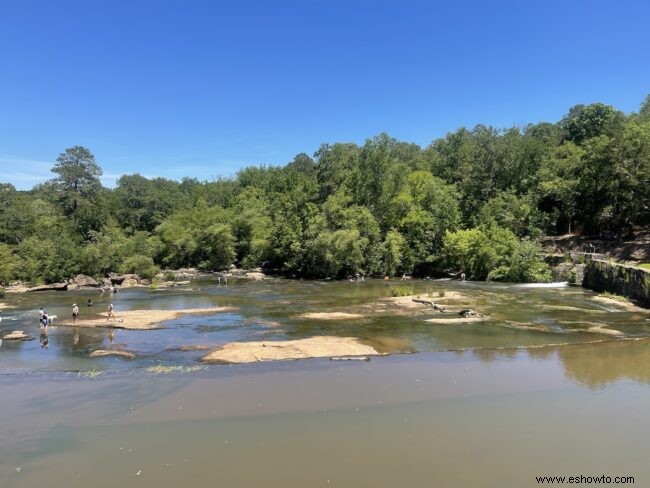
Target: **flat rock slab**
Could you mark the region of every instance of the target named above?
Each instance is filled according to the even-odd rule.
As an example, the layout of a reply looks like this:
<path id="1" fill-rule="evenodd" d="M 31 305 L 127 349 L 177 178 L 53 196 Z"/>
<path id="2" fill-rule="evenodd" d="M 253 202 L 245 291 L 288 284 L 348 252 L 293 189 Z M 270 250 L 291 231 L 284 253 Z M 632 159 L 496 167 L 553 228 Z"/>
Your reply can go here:
<path id="1" fill-rule="evenodd" d="M 13 285 L 9 286 L 4 289 L 6 293 L 23 293 L 28 291 L 29 289 L 30 288 L 25 285 L 19 284 L 21 285 Z"/>
<path id="2" fill-rule="evenodd" d="M 237 311 L 237 307 L 212 307 L 208 308 L 204 308 L 177 310 L 140 310 L 118 311 L 113 312 L 117 320 L 106 322 L 107 313 L 100 314 L 102 318 L 83 319 L 79 319 L 76 324 L 69 320 L 57 323 L 61 326 L 82 327 L 103 327 L 133 330 L 150 330 L 159 328 L 159 323 L 166 321 L 175 319 L 185 315 L 206 315 L 225 312 Z"/>
<path id="3" fill-rule="evenodd" d="M 364 318 L 364 315 L 360 314 L 353 313 L 337 312 L 315 312 L 313 313 L 306 313 L 299 316 L 301 318 L 307 319 L 328 320 L 340 320 L 355 319 Z"/>
<path id="4" fill-rule="evenodd" d="M 28 292 L 51 291 L 64 291 L 68 289 L 69 284 L 67 282 L 63 283 L 57 283 L 46 285 L 38 286 L 27 289 Z"/>
<path id="5" fill-rule="evenodd" d="M 434 324 L 448 325 L 461 324 L 480 322 L 490 319 L 486 316 L 478 316 L 464 317 L 456 315 L 448 314 L 452 316 L 442 316 L 439 318 L 435 318 L 427 319 L 426 322 Z"/>
<path id="6" fill-rule="evenodd" d="M 608 325 L 597 325 L 586 329 L 586 332 L 602 334 L 607 335 L 614 337 L 624 337 L 625 335 L 624 333 L 618 330 L 608 328 Z"/>
<path id="7" fill-rule="evenodd" d="M 175 347 L 167 348 L 166 351 L 182 351 L 180 352 L 197 351 L 208 350 L 213 349 L 214 346 L 202 345 L 183 345 Z"/>
<path id="8" fill-rule="evenodd" d="M 595 309 L 589 309 L 577 307 L 561 305 L 540 305 L 540 308 L 544 310 L 560 311 L 575 312 L 579 312 L 585 314 L 602 314 L 607 312 L 605 310 Z"/>
<path id="9" fill-rule="evenodd" d="M 7 334 L 2 337 L 3 340 L 12 341 L 26 341 L 33 340 L 34 338 L 25 334 L 25 332 L 21 330 L 17 330 L 15 331 L 10 332 L 12 333 Z"/>
<path id="10" fill-rule="evenodd" d="M 650 313 L 650 309 L 641 307 L 634 304 L 628 301 L 618 300 L 617 299 L 604 296 L 596 296 L 591 299 L 597 302 L 605 304 L 610 305 L 630 311 L 645 313 Z"/>
<path id="11" fill-rule="evenodd" d="M 133 359 L 137 356 L 133 353 L 128 351 L 118 350 L 97 350 L 92 352 L 89 356 L 90 358 L 109 357 L 109 356 L 120 357 L 127 359 Z"/>
<path id="12" fill-rule="evenodd" d="M 261 361 L 290 360 L 323 357 L 359 356 L 368 356 L 381 354 L 371 346 L 360 343 L 358 339 L 350 337 L 317 336 L 311 338 L 289 341 L 239 342 L 226 344 L 221 348 L 203 357 L 202 360 L 207 363 L 249 363 Z"/>

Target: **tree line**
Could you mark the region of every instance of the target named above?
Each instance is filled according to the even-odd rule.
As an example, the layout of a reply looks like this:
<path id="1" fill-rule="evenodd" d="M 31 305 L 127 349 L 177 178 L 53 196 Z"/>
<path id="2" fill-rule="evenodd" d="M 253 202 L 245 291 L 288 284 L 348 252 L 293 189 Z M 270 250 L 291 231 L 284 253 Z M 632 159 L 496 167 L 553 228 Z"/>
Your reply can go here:
<path id="1" fill-rule="evenodd" d="M 369 275 L 415 274 L 420 276 L 463 271 L 470 278 L 509 281 L 542 281 L 550 279 L 550 268 L 543 262 L 539 237 L 574 232 L 622 238 L 636 227 L 650 224 L 650 99 L 648 95 L 637 113 L 626 114 L 606 104 L 575 105 L 558 123 L 544 122 L 501 130 L 480 124 L 472 129 L 461 128 L 423 147 L 381 134 L 360 145 L 349 143 L 322 144 L 312 157 L 301 153 L 285 166 L 255 166 L 242 169 L 235 177 L 204 181 L 191 178 L 176 181 L 133 174 L 121 176 L 112 190 L 101 185 L 102 170 L 89 150 L 78 145 L 61 152 L 52 169 L 54 177 L 28 191 L 19 191 L 10 183 L 0 183 L 0 281 L 56 282 L 81 273 L 99 277 L 111 272 L 135 272 L 150 278 L 161 268 L 195 267 L 215 271 L 234 265 L 246 268 L 259 267 L 291 276 L 340 278 L 358 273 Z"/>

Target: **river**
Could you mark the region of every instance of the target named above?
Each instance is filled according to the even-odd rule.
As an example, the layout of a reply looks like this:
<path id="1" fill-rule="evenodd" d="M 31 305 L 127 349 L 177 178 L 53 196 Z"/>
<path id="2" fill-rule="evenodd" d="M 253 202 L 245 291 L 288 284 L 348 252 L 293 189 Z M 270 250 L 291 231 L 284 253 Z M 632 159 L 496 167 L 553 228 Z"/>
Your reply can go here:
<path id="1" fill-rule="evenodd" d="M 112 298 L 118 314 L 123 310 L 231 306 L 238 311 L 205 316 L 183 316 L 154 331 L 117 330 L 112 338 L 106 329 L 79 330 L 78 342 L 68 327 L 50 329 L 47 349 L 38 341 L 4 342 L 0 348 L 0 486 L 10 488 L 45 486 L 88 487 L 247 486 L 288 487 L 323 486 L 471 486 L 504 487 L 537 486 L 535 476 L 634 476 L 637 486 L 649 484 L 650 425 L 646 418 L 650 402 L 650 315 L 594 301 L 594 293 L 578 288 L 540 288 L 480 283 L 414 281 L 417 291 L 437 296 L 459 292 L 471 297 L 472 307 L 491 317 L 485 322 L 449 326 L 428 324 L 426 313 L 377 314 L 351 321 L 323 321 L 301 318 L 303 312 L 377 310 L 377 301 L 389 296 L 391 284 L 373 280 L 361 283 L 273 280 L 259 282 L 231 280 L 227 288 L 208 278 L 191 283 L 191 289 L 125 289 Z M 206 352 L 169 350 L 183 344 L 208 344 L 215 347 L 226 342 L 301 338 L 315 335 L 354 336 L 389 353 L 418 352 L 375 357 L 366 362 L 335 362 L 324 359 L 252 364 L 202 366 L 198 359 Z M 103 310 L 111 298 L 88 293 L 12 294 L 3 302 L 12 307 L 3 311 L 2 334 L 18 328 L 38 337 L 37 311 L 40 306 L 63 318 L 74 301 L 82 305 L 92 297 L 95 310 Z M 88 358 L 91 350 L 119 346 L 136 353 L 136 359 Z M 584 331 L 585 324 L 605 324 L 623 333 L 619 338 Z M 149 368 L 160 365 L 186 368 L 166 375 Z M 523 323 L 540 329 L 520 328 Z"/>

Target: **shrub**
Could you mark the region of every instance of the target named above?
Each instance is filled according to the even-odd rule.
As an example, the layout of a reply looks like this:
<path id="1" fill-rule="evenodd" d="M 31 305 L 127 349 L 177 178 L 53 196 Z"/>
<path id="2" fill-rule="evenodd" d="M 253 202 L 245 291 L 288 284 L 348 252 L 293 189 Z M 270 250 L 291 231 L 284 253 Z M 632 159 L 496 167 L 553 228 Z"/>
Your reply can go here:
<path id="1" fill-rule="evenodd" d="M 124 260 L 121 270 L 124 273 L 134 273 L 145 279 L 153 279 L 159 271 L 159 269 L 154 263 L 151 257 L 139 255 L 135 255 Z"/>
<path id="2" fill-rule="evenodd" d="M 568 283 L 571 285 L 575 285 L 577 281 L 577 275 L 575 271 L 571 271 L 568 278 Z"/>
<path id="3" fill-rule="evenodd" d="M 415 294 L 415 289 L 413 285 L 398 285 L 391 288 L 391 293 L 393 297 L 409 296 Z"/>

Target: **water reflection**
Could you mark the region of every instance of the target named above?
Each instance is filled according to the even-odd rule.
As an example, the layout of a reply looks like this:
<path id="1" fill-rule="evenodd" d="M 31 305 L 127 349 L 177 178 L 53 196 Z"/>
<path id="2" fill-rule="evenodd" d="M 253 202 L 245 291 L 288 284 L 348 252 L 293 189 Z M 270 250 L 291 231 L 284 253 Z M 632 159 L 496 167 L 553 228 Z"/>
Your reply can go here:
<path id="1" fill-rule="evenodd" d="M 557 349 L 557 355 L 562 363 L 566 376 L 583 385 L 593 388 L 600 388 L 611 383 L 621 380 L 629 380 L 641 383 L 650 383 L 650 341 L 646 339 L 616 342 L 605 342 L 597 344 L 574 346 Z"/>

